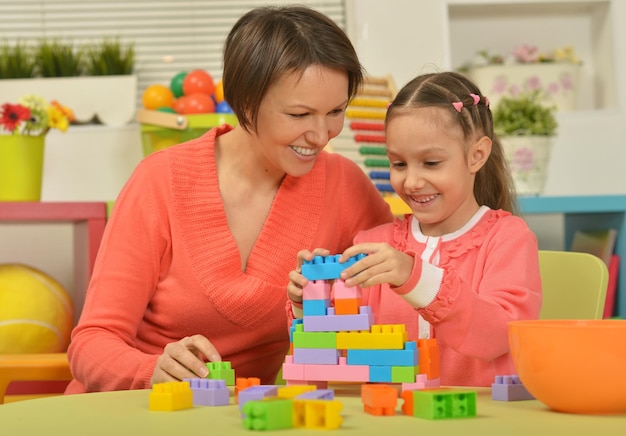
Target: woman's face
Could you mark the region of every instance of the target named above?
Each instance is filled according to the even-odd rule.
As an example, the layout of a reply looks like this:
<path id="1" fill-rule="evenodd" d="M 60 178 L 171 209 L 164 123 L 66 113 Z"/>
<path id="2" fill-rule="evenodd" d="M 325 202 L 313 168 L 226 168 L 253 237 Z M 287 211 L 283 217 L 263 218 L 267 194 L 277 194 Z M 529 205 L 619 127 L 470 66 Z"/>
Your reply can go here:
<path id="1" fill-rule="evenodd" d="M 256 137 L 268 171 L 274 170 L 297 177 L 304 175 L 311 171 L 319 153 L 331 139 L 337 136 L 343 128 L 346 108 L 348 101 L 348 76 L 346 72 L 317 65 L 311 65 L 301 73 L 297 72 L 287 74 L 270 87 L 259 108 L 257 122 Z"/>

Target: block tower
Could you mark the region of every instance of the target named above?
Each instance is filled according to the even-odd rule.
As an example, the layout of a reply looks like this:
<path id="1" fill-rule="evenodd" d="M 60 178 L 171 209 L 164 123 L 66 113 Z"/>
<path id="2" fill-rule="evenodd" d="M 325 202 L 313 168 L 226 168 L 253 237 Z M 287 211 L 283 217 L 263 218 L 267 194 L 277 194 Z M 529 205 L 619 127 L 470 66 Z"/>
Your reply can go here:
<path id="1" fill-rule="evenodd" d="M 371 307 L 362 304 L 361 288 L 356 287 L 348 288 L 339 277 L 342 271 L 366 255 L 356 256 L 343 263 L 338 262 L 340 255 L 327 256 L 317 256 L 310 262 L 304 262 L 301 273 L 310 281 L 303 291 L 303 319 L 294 320 L 290 333 L 292 353 L 286 357 L 283 367 L 283 378 L 290 384 L 315 384 L 319 387 L 326 387 L 328 382 L 358 382 L 403 383 L 403 389 L 414 389 L 439 386 L 439 356 L 435 339 L 408 341 L 405 324 L 375 324 Z"/>

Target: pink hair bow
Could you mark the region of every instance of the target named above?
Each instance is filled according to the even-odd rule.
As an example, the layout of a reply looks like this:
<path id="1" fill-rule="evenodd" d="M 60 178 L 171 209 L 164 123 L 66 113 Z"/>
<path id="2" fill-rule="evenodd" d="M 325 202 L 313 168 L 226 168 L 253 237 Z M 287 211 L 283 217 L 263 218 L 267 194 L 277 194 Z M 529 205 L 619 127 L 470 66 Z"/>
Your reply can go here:
<path id="1" fill-rule="evenodd" d="M 463 106 L 463 102 L 459 101 L 457 102 L 453 102 L 452 104 L 456 111 L 460 113 L 464 105 Z"/>
<path id="2" fill-rule="evenodd" d="M 480 96 L 479 96 L 475 94 L 470 93 L 470 95 L 473 99 L 473 105 L 477 105 L 480 101 Z"/>

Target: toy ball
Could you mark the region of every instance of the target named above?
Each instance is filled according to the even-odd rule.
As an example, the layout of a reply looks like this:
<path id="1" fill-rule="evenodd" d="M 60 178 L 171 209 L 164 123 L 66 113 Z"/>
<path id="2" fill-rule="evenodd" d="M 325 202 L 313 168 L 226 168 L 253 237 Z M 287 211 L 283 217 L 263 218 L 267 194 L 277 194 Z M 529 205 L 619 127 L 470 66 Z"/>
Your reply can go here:
<path id="1" fill-rule="evenodd" d="M 222 101 L 216 105 L 215 112 L 218 113 L 233 113 L 233 110 L 225 100 Z"/>
<path id="2" fill-rule="evenodd" d="M 192 70 L 184 77 L 182 87 L 183 87 L 184 95 L 187 96 L 194 94 L 204 94 L 210 96 L 214 94 L 215 90 L 215 85 L 212 76 L 207 72 L 203 70 Z"/>
<path id="3" fill-rule="evenodd" d="M 185 97 L 185 105 L 183 112 L 185 114 L 198 114 L 215 113 L 215 103 L 213 99 L 210 95 L 199 93 L 187 95 Z"/>
<path id="4" fill-rule="evenodd" d="M 188 100 L 187 96 L 181 96 L 175 100 L 173 107 L 174 111 L 178 114 L 185 114 L 185 112 L 187 104 L 187 100 Z"/>
<path id="5" fill-rule="evenodd" d="M 172 107 L 174 100 L 174 94 L 167 86 L 160 84 L 154 84 L 147 87 L 142 94 L 142 102 L 145 109 L 152 110 L 156 110 L 163 107 Z"/>
<path id="6" fill-rule="evenodd" d="M 0 264 L 0 354 L 25 353 L 46 353 L 63 352 L 68 348 L 73 323 L 73 309 L 70 297 L 60 283 L 40 270 L 22 264 Z"/>
<path id="7" fill-rule="evenodd" d="M 214 96 L 215 100 L 218 104 L 224 101 L 224 96 L 223 81 L 220 79 L 215 86 Z"/>
<path id="8" fill-rule="evenodd" d="M 180 72 L 173 77 L 170 82 L 170 88 L 173 93 L 174 97 L 176 98 L 180 97 L 184 95 L 183 86 L 183 82 L 188 72 L 184 71 Z"/>

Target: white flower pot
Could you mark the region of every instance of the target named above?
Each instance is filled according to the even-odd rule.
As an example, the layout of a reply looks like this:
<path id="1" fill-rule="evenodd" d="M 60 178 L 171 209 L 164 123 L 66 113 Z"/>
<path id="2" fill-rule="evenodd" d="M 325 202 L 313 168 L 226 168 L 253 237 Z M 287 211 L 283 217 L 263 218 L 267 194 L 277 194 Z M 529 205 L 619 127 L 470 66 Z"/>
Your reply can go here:
<path id="1" fill-rule="evenodd" d="M 11 79 L 0 79 L 0 104 L 9 103 L 17 103 L 20 98 L 29 94 L 35 94 L 49 101 L 56 100 L 73 111 L 79 124 L 92 121 L 96 117 L 103 124 L 116 127 L 125 125 L 133 120 L 136 108 L 137 80 L 136 75 L 117 75 L 115 76 L 92 76 L 49 78 Z"/>
<path id="2" fill-rule="evenodd" d="M 517 194 L 523 196 L 539 195 L 543 193 L 548 174 L 548 170 L 552 148 L 554 141 L 554 137 L 544 136 L 502 136 L 500 140 L 514 180 Z"/>
<path id="3" fill-rule="evenodd" d="M 544 91 L 549 100 L 554 103 L 559 111 L 569 111 L 576 110 L 581 66 L 569 63 L 537 63 L 533 64 L 513 64 L 491 65 L 472 68 L 467 75 L 472 78 L 480 88 L 481 92 L 489 98 L 494 108 L 502 96 L 515 96 L 521 92 L 540 89 Z"/>

